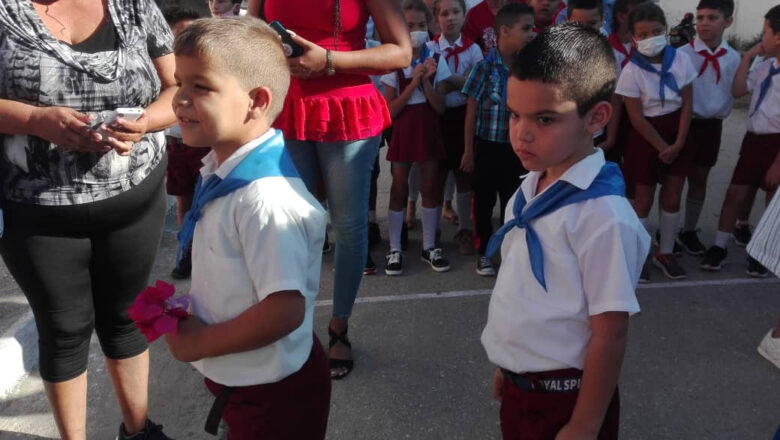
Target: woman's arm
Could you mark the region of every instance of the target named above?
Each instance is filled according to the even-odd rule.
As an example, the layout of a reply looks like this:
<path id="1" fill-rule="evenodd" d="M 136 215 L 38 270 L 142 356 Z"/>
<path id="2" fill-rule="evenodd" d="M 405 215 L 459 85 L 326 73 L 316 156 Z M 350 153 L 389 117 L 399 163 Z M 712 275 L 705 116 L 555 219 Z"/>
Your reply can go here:
<path id="1" fill-rule="evenodd" d="M 15 101 L 0 99 L 0 133 L 10 135 L 24 134 L 36 136 L 53 143 L 62 148 L 69 150 L 90 152 L 95 151 L 107 151 L 106 147 L 98 143 L 102 137 L 89 128 L 90 116 L 66 107 L 39 107 Z"/>

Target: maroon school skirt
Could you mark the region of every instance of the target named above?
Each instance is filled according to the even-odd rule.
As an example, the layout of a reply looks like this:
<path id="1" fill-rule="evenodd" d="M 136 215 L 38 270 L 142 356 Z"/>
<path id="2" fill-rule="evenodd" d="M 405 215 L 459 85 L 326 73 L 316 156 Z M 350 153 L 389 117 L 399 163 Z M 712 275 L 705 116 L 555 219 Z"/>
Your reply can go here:
<path id="1" fill-rule="evenodd" d="M 721 139 L 723 123 L 723 119 L 701 119 L 696 118 L 692 119 L 689 131 L 687 148 L 691 149 L 692 161 L 693 165 L 701 167 L 711 168 L 716 164 L 721 144 Z"/>
<path id="2" fill-rule="evenodd" d="M 687 176 L 690 171 L 692 160 L 691 150 L 684 146 L 675 161 L 671 164 L 665 164 L 658 157 L 659 153 L 633 126 L 628 135 L 624 160 L 624 172 L 627 181 L 639 184 L 655 184 L 661 182 L 665 175 Z M 646 118 L 668 144 L 672 144 L 676 140 L 681 112 L 679 111 L 656 117 L 650 117 Z"/>
<path id="3" fill-rule="evenodd" d="M 760 188 L 768 192 L 776 188 L 767 186 L 765 181 L 765 177 L 767 172 L 780 153 L 780 134 L 769 134 L 759 135 L 751 132 L 747 132 L 744 138 L 740 152 L 740 156 L 734 171 L 731 184 L 738 185 L 743 185 Z"/>
<path id="4" fill-rule="evenodd" d="M 168 155 L 168 160 L 166 172 L 166 190 L 169 195 L 180 196 L 193 196 L 200 169 L 203 165 L 202 158 L 212 150 L 208 148 L 190 147 L 182 143 L 180 139 L 168 136 L 166 136 L 166 147 Z"/>
<path id="5" fill-rule="evenodd" d="M 441 161 L 446 157 L 441 136 L 441 131 L 439 117 L 427 102 L 419 104 L 407 105 L 395 119 L 386 159 L 392 162 L 423 162 L 431 160 Z"/>
<path id="6" fill-rule="evenodd" d="M 451 170 L 459 170 L 464 150 L 464 127 L 466 112 L 466 105 L 456 107 L 447 107 L 444 114 L 440 117 L 442 133 L 442 136 L 446 159 L 441 162 L 440 169 L 444 171 Z"/>

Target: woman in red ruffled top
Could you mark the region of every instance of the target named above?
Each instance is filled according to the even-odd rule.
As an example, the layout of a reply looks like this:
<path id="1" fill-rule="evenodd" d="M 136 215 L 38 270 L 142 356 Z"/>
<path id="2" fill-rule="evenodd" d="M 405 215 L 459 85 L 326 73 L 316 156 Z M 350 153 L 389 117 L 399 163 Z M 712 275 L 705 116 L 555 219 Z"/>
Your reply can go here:
<path id="1" fill-rule="evenodd" d="M 314 192 L 319 177 L 324 181 L 332 226 L 336 242 L 333 302 L 333 315 L 329 324 L 331 377 L 335 379 L 343 378 L 351 371 L 353 363 L 350 343 L 347 337 L 347 325 L 358 290 L 367 256 L 367 217 L 371 170 L 377 154 L 382 130 L 391 124 L 386 102 L 373 85 L 368 75 L 385 73 L 408 66 L 411 61 L 411 44 L 398 0 L 250 0 L 249 15 L 262 16 L 269 22 L 276 20 L 295 33 L 293 40 L 304 47 L 304 55 L 289 60 L 293 77 L 283 110 L 274 125 L 283 132 L 294 163 L 310 191 Z M 382 45 L 366 50 L 366 26 L 369 16 L 373 17 Z"/>

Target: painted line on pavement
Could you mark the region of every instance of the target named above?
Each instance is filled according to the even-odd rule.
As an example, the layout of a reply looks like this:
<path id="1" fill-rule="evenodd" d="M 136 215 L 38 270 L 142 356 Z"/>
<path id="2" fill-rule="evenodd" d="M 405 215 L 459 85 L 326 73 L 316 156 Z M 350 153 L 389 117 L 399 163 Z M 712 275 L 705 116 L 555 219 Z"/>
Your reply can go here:
<path id="1" fill-rule="evenodd" d="M 773 278 L 769 279 L 740 278 L 736 279 L 714 280 L 683 281 L 667 282 L 640 285 L 637 289 L 638 291 L 662 289 L 696 287 L 714 287 L 748 285 L 767 285 L 780 284 L 780 279 Z M 483 296 L 490 295 L 492 289 L 480 289 L 478 290 L 452 291 L 433 293 L 421 293 L 398 295 L 390 295 L 363 297 L 356 298 L 355 304 L 395 302 L 417 300 L 452 298 Z M 315 307 L 332 306 L 333 300 L 319 300 L 315 302 Z"/>
<path id="2" fill-rule="evenodd" d="M 29 311 L 18 319 L 14 323 L 0 338 L 0 356 L 3 360 L 0 364 L 0 399 L 6 398 L 19 382 L 37 362 L 37 332 L 34 325 L 32 311 Z M 30 353 L 31 346 L 35 347 L 34 353 Z M 25 357 L 25 347 L 29 351 Z"/>

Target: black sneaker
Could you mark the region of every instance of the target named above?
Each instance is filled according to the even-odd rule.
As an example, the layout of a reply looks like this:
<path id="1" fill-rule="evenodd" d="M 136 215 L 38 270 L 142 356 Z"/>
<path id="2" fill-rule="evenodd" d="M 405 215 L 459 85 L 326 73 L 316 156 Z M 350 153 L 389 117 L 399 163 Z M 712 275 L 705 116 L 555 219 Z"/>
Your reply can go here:
<path id="1" fill-rule="evenodd" d="M 178 265 L 171 272 L 171 277 L 175 279 L 185 279 L 190 278 L 191 274 L 191 251 L 187 249 L 187 251 L 183 253 Z"/>
<path id="2" fill-rule="evenodd" d="M 408 235 L 408 230 L 409 230 L 405 222 L 402 227 L 401 236 L 401 244 L 402 250 L 407 250 L 408 246 L 408 240 L 409 242 Z"/>
<path id="3" fill-rule="evenodd" d="M 732 236 L 738 246 L 745 247 L 750 241 L 752 237 L 751 229 L 749 224 L 742 224 L 734 227 L 732 232 Z"/>
<path id="4" fill-rule="evenodd" d="M 768 276 L 768 269 L 755 259 L 749 256 L 748 257 L 747 261 L 748 263 L 747 268 L 745 273 L 749 276 L 756 278 L 764 278 Z"/>
<path id="5" fill-rule="evenodd" d="M 673 254 L 676 256 L 682 256 L 683 254 L 683 250 L 682 246 L 675 241 L 673 248 Z M 656 233 L 654 236 L 653 243 L 656 247 L 660 247 L 660 231 L 656 231 Z"/>
<path id="6" fill-rule="evenodd" d="M 478 275 L 486 277 L 491 277 L 496 275 L 496 271 L 491 261 L 486 257 L 481 255 L 478 259 L 476 271 Z"/>
<path id="7" fill-rule="evenodd" d="M 376 222 L 368 222 L 368 240 L 370 249 L 381 243 L 382 239 L 379 226 Z"/>
<path id="8" fill-rule="evenodd" d="M 387 261 L 385 271 L 386 275 L 393 276 L 401 275 L 403 272 L 403 264 L 402 262 L 403 258 L 401 252 L 397 251 L 390 251 L 386 256 Z"/>
<path id="9" fill-rule="evenodd" d="M 651 277 L 650 273 L 651 269 L 651 265 L 650 261 L 651 257 L 648 257 L 645 262 L 643 266 L 638 280 L 639 284 L 645 284 L 650 282 Z"/>
<path id="10" fill-rule="evenodd" d="M 371 257 L 370 252 L 367 256 L 367 260 L 364 268 L 363 275 L 374 275 L 376 272 L 377 267 L 376 266 Z"/>
<path id="11" fill-rule="evenodd" d="M 706 252 L 704 258 L 700 264 L 700 268 L 704 270 L 711 271 L 720 271 L 722 267 L 723 262 L 727 256 L 727 250 L 718 246 L 711 246 Z"/>
<path id="12" fill-rule="evenodd" d="M 423 250 L 421 256 L 422 261 L 428 263 L 434 271 L 439 272 L 445 272 L 450 270 L 450 266 L 448 261 L 442 256 L 442 248 L 432 248 L 427 250 Z"/>
<path id="13" fill-rule="evenodd" d="M 333 251 L 333 247 L 329 241 L 328 237 L 328 233 L 326 232 L 325 240 L 323 244 L 322 254 L 326 254 L 330 253 Z"/>
<path id="14" fill-rule="evenodd" d="M 686 272 L 677 261 L 674 255 L 663 254 L 657 253 L 653 258 L 652 262 L 657 267 L 662 270 L 662 271 L 666 277 L 672 280 L 680 280 L 686 278 Z"/>
<path id="15" fill-rule="evenodd" d="M 115 440 L 173 440 L 173 439 L 165 435 L 162 430 L 163 426 L 156 424 L 150 420 L 147 419 L 144 430 L 133 435 L 127 435 L 122 423 L 119 428 L 119 433 Z"/>
<path id="16" fill-rule="evenodd" d="M 700 256 L 704 255 L 706 248 L 700 241 L 697 235 L 696 229 L 691 231 L 680 231 L 676 239 L 676 244 L 680 245 L 684 251 L 690 255 L 696 256 Z"/>

